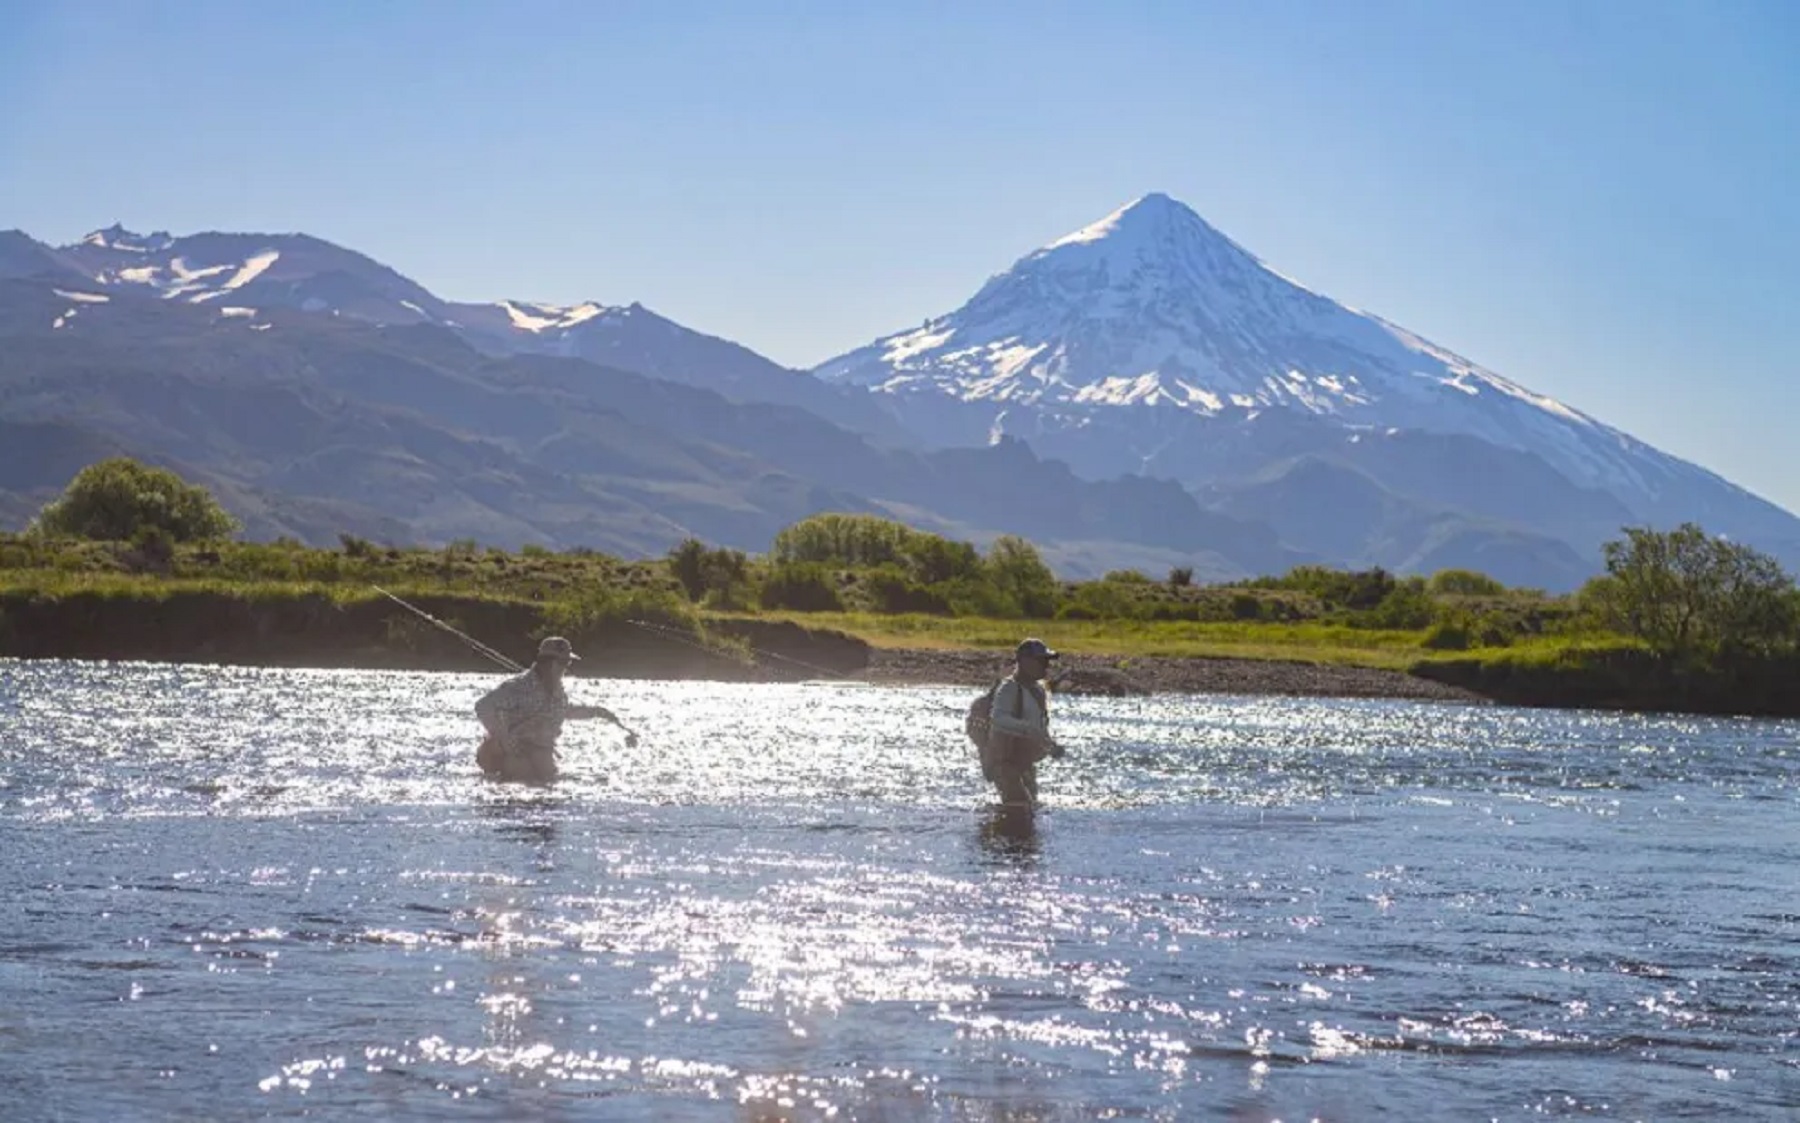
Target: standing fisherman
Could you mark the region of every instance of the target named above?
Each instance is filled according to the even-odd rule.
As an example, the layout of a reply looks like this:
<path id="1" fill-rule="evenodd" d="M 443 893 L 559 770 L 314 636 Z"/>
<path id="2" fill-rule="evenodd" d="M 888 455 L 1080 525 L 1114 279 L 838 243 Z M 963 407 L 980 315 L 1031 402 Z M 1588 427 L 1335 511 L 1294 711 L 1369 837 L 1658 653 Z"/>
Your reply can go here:
<path id="1" fill-rule="evenodd" d="M 1014 672 L 997 685 L 989 714 L 990 732 L 983 746 L 983 771 L 994 784 L 1001 801 L 1009 807 L 1034 807 L 1037 801 L 1036 763 L 1045 757 L 1060 758 L 1064 749 L 1049 735 L 1047 694 L 1043 683 L 1051 662 L 1059 656 L 1040 639 L 1028 638 L 1016 647 Z"/>
<path id="2" fill-rule="evenodd" d="M 556 743 L 565 720 L 603 718 L 626 730 L 626 745 L 635 746 L 638 738 L 612 712 L 601 706 L 571 705 L 562 682 L 569 664 L 579 659 L 565 637 L 548 637 L 541 642 L 535 662 L 529 669 L 507 680 L 476 702 L 475 712 L 488 734 L 477 752 L 477 761 L 485 773 L 504 780 L 549 784 L 558 778 Z"/>

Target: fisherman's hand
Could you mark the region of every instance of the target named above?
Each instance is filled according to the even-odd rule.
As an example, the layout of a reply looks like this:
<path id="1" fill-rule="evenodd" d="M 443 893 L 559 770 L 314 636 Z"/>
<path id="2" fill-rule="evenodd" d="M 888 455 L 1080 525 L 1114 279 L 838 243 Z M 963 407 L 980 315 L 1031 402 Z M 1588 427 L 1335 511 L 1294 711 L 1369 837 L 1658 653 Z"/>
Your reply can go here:
<path id="1" fill-rule="evenodd" d="M 1061 759 L 1065 754 L 1065 750 L 1059 743 L 1054 740 L 1049 740 L 1047 744 L 1047 750 L 1048 756 L 1052 759 Z"/>

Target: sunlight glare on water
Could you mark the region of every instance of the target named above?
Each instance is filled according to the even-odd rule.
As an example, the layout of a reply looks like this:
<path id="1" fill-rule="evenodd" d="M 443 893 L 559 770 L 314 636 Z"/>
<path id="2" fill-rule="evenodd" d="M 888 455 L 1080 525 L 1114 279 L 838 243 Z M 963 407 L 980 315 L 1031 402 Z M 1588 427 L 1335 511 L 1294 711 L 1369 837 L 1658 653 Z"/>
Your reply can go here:
<path id="1" fill-rule="evenodd" d="M 547 791 L 492 785 L 474 769 L 472 705 L 492 676 L 0 662 L 0 895 L 17 918 L 0 929 L 0 1085 L 12 1118 L 170 1118 L 371 1111 L 410 1117 L 1156 1119 L 1599 1117 L 1789 1119 L 1800 1098 L 1800 726 L 1782 723 L 1275 698 L 1058 699 L 1056 719 L 1070 756 L 1044 767 L 1045 809 L 1034 821 L 993 811 L 960 728 L 966 690 L 576 680 L 573 697 L 608 704 L 644 735 L 635 749 L 602 722 L 569 725 L 562 782 Z"/>

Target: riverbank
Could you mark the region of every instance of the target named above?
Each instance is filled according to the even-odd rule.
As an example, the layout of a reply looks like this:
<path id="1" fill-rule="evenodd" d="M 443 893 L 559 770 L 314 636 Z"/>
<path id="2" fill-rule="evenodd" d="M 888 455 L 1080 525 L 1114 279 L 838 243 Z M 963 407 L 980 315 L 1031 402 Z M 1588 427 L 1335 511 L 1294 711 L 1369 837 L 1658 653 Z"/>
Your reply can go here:
<path id="1" fill-rule="evenodd" d="M 1184 693 L 1397 699 L 1478 704 L 1491 700 L 1472 690 L 1402 672 L 1356 665 L 1223 657 L 1153 657 L 1125 658 L 1071 653 L 1058 661 L 1058 693 L 1119 696 Z M 869 666 L 859 677 L 872 682 L 896 685 L 942 684 L 984 687 L 1008 671 L 1009 657 L 1005 650 L 871 649 Z"/>
<path id="2" fill-rule="evenodd" d="M 524 664 L 541 636 L 555 632 L 570 637 L 584 657 L 580 673 L 599 677 L 755 681 L 845 678 L 879 683 L 984 686 L 1005 672 L 1014 636 L 1032 630 L 1065 651 L 1061 691 L 1072 694 L 1208 693 L 1393 699 L 1547 707 L 1800 717 L 1800 667 L 1772 660 L 1728 669 L 1683 667 L 1623 641 L 1555 641 L 1454 655 L 1404 647 L 1400 631 L 1355 637 L 1363 646 L 1333 645 L 1330 631 L 1296 627 L 1295 643 L 1270 643 L 1276 625 L 1263 625 L 1234 653 L 1217 630 L 1168 624 L 1114 638 L 1091 623 L 953 620 L 962 630 L 981 629 L 958 642 L 895 643 L 892 634 L 861 635 L 780 617 L 657 612 L 614 600 L 597 607 L 452 594 L 408 593 L 411 603 Z M 164 585 L 152 597 L 135 590 L 0 593 L 0 656 L 297 667 L 492 671 L 495 666 L 460 640 L 389 599 L 316 588 L 258 588 L 253 596 L 239 590 Z M 1143 649 L 1175 642 L 1177 654 Z"/>

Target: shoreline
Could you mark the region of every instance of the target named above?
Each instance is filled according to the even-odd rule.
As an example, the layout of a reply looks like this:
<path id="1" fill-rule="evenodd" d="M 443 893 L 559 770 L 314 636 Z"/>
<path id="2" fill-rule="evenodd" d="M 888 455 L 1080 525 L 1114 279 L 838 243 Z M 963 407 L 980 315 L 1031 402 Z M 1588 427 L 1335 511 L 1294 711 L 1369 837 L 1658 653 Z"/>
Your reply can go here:
<path id="1" fill-rule="evenodd" d="M 1056 692 L 1069 695 L 1143 696 L 1166 694 L 1216 694 L 1253 696 L 1386 699 L 1479 705 L 1494 705 L 1494 700 L 1469 689 L 1396 671 L 1344 665 L 1229 657 L 1125 657 L 1064 653 L 1051 673 L 1062 680 Z M 855 678 L 879 685 L 947 685 L 981 689 L 1008 673 L 1012 657 L 1005 651 L 974 649 L 871 648 L 869 666 Z"/>
<path id="2" fill-rule="evenodd" d="M 1122 656 L 1065 652 L 1056 689 L 1068 695 L 1212 694 L 1248 696 L 1390 699 L 1471 705 L 1800 718 L 1800 659 L 1772 660 L 1729 668 L 1695 667 L 1632 648 L 1561 651 L 1554 659 L 1471 656 L 1418 661 L 1403 670 L 1251 655 Z M 292 668 L 489 671 L 494 668 L 459 639 L 380 599 L 338 600 L 315 591 L 251 598 L 223 590 L 195 589 L 153 598 L 83 590 L 54 598 L 36 595 L 0 596 L 0 656 Z M 666 625 L 619 617 L 573 618 L 544 603 L 421 595 L 414 598 L 422 609 L 525 663 L 544 633 L 566 633 L 584 657 L 583 677 L 749 682 L 833 679 L 878 684 L 985 688 L 1009 670 L 1011 647 L 878 646 L 852 633 L 778 618 L 670 619 Z M 1089 636 L 1087 647 L 1104 647 L 1104 636 Z"/>
<path id="3" fill-rule="evenodd" d="M 1340 665 L 1232 657 L 1147 657 L 1126 659 L 1114 656 L 1064 654 L 1053 672 L 1054 692 L 1067 696 L 1148 697 L 1158 695 L 1215 695 L 1378 699 L 1492 706 L 1495 700 L 1471 690 L 1395 671 Z M 822 674 L 799 673 L 778 661 L 737 662 L 701 658 L 678 664 L 659 658 L 635 665 L 629 658 L 590 658 L 570 676 L 579 679 L 647 680 L 722 683 L 824 681 L 852 682 L 885 687 L 935 686 L 983 689 L 1010 672 L 1011 654 L 995 649 L 870 648 L 867 666 Z M 505 672 L 478 658 L 411 657 L 391 652 L 341 651 L 336 658 L 307 657 L 245 658 L 214 654 L 181 656 L 134 653 L 109 656 L 92 653 L 24 656 L 0 654 L 24 662 L 62 660 L 307 670 L 419 671 L 432 673 Z"/>

